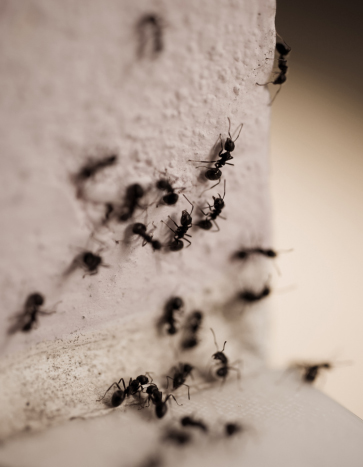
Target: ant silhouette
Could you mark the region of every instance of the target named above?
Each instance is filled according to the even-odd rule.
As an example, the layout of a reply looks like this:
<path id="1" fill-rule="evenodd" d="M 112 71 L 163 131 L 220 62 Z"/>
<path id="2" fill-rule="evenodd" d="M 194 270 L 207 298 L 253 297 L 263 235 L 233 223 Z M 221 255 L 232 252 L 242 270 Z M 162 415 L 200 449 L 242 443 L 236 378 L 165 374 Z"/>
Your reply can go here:
<path id="1" fill-rule="evenodd" d="M 244 260 L 255 254 L 265 256 L 265 257 L 274 259 L 275 258 L 281 253 L 288 252 L 292 251 L 292 249 L 288 250 L 285 250 L 277 252 L 276 250 L 270 249 L 265 249 L 260 247 L 257 247 L 253 248 L 248 248 L 240 250 L 234 253 L 233 258 L 233 259 L 237 259 Z"/>
<path id="2" fill-rule="evenodd" d="M 159 325 L 168 324 L 167 333 L 171 335 L 175 334 L 178 330 L 176 326 L 175 312 L 183 312 L 182 308 L 183 308 L 184 304 L 183 300 L 179 297 L 173 297 L 168 300 L 165 306 L 163 315 L 159 321 Z"/>
<path id="3" fill-rule="evenodd" d="M 147 401 L 148 405 L 144 404 L 140 409 L 150 406 L 150 400 L 154 404 L 155 408 L 155 413 L 158 418 L 163 418 L 167 412 L 168 409 L 167 402 L 172 397 L 178 406 L 183 405 L 184 404 L 179 404 L 173 394 L 168 394 L 163 401 L 163 396 L 162 392 L 158 389 L 157 385 L 153 383 L 145 389 L 148 396 Z"/>
<path id="4" fill-rule="evenodd" d="M 237 376 L 239 380 L 240 378 L 240 373 L 239 369 L 232 366 L 229 366 L 229 361 L 227 357 L 224 352 L 225 346 L 227 342 L 225 340 L 222 351 L 219 350 L 215 334 L 212 328 L 210 328 L 214 338 L 214 342 L 216 346 L 217 350 L 217 352 L 212 355 L 212 358 L 219 361 L 221 366 L 217 369 L 216 373 L 216 377 L 223 378 L 223 383 L 224 383 L 228 375 L 230 370 L 233 370 L 237 372 Z M 239 361 L 235 362 L 236 363 Z"/>
<path id="5" fill-rule="evenodd" d="M 185 336 L 181 343 L 181 348 L 184 350 L 190 349 L 195 347 L 198 343 L 197 333 L 201 326 L 203 318 L 203 313 L 200 311 L 193 311 L 187 319 L 187 322 L 185 326 Z"/>
<path id="6" fill-rule="evenodd" d="M 168 431 L 163 438 L 165 442 L 166 441 L 172 442 L 175 444 L 180 445 L 184 445 L 190 443 L 192 439 L 190 434 L 180 430 L 173 428 Z"/>
<path id="7" fill-rule="evenodd" d="M 139 41 L 138 54 L 140 58 L 144 56 L 147 43 L 150 32 L 153 41 L 153 45 L 152 52 L 156 55 L 160 53 L 164 49 L 163 40 L 163 24 L 161 18 L 154 14 L 148 14 L 141 17 L 137 24 L 137 30 L 139 37 Z"/>
<path id="8" fill-rule="evenodd" d="M 7 334 L 13 334 L 19 331 L 23 332 L 27 332 L 31 331 L 34 327 L 38 320 L 38 315 L 47 315 L 55 313 L 55 311 L 43 311 L 39 308 L 44 304 L 45 300 L 44 296 L 37 292 L 29 295 L 26 300 L 22 312 L 16 316 L 12 318 L 18 321 L 10 327 Z"/>
<path id="9" fill-rule="evenodd" d="M 162 221 L 174 234 L 174 238 L 172 242 L 171 242 L 169 246 L 171 251 L 179 251 L 184 248 L 184 244 L 182 238 L 190 244 L 185 248 L 187 248 L 192 244 L 189 240 L 184 237 L 190 237 L 192 236 L 186 233 L 192 226 L 192 217 L 191 217 L 194 207 L 194 205 L 189 201 L 187 197 L 183 194 L 185 198 L 192 207 L 190 214 L 185 210 L 183 210 L 180 220 L 181 225 L 180 226 L 169 216 L 168 216 L 170 220 L 174 223 L 177 228 L 178 229 L 174 230 L 166 223 Z"/>
<path id="10" fill-rule="evenodd" d="M 222 175 L 220 168 L 227 164 L 233 166 L 235 165 L 230 163 L 226 161 L 233 160 L 233 156 L 231 156 L 231 152 L 235 150 L 235 143 L 239 137 L 244 124 L 240 124 L 240 129 L 236 138 L 233 140 L 230 132 L 231 126 L 231 122 L 229 117 L 227 117 L 229 122 L 228 138 L 226 140 L 224 146 L 225 151 L 223 154 L 223 141 L 220 133 L 219 137 L 221 141 L 221 149 L 218 155 L 219 160 L 206 161 L 202 161 L 188 160 L 194 162 L 207 163 L 211 163 L 215 162 L 215 168 L 209 168 L 205 173 L 205 177 L 209 180 L 214 181 L 220 179 Z M 203 166 L 197 166 L 196 168 L 205 167 Z"/>
<path id="11" fill-rule="evenodd" d="M 102 257 L 97 252 L 96 254 L 90 251 L 84 251 L 75 257 L 69 267 L 64 274 L 67 275 L 73 272 L 77 267 L 81 267 L 85 272 L 84 278 L 87 275 L 93 275 L 97 274 L 100 266 L 105 267 L 109 267 L 109 265 L 103 263 Z"/>
<path id="12" fill-rule="evenodd" d="M 139 235 L 139 236 L 143 238 L 143 241 L 142 246 L 144 246 L 148 243 L 150 243 L 152 247 L 153 251 L 162 249 L 162 244 L 157 240 L 153 240 L 153 236 L 147 233 L 146 231 L 147 229 L 145 225 L 141 223 L 135 223 L 133 226 L 132 230 L 133 234 Z"/>
<path id="13" fill-rule="evenodd" d="M 313 383 L 318 376 L 321 370 L 325 369 L 329 370 L 333 368 L 332 364 L 328 362 L 323 362 L 321 363 L 313 363 L 315 364 L 309 363 L 311 364 L 305 363 L 297 363 L 293 365 L 292 365 L 291 369 L 297 369 L 302 371 L 302 377 L 303 381 L 309 383 Z"/>
<path id="14" fill-rule="evenodd" d="M 212 207 L 208 202 L 208 205 L 210 212 L 206 214 L 201 208 L 199 208 L 203 214 L 207 217 L 196 224 L 196 225 L 201 228 L 205 230 L 210 230 L 213 225 L 212 223 L 213 221 L 218 230 L 214 230 L 215 233 L 221 230 L 216 222 L 216 219 L 218 216 L 223 219 L 225 219 L 220 215 L 225 206 L 224 199 L 226 192 L 226 181 L 224 181 L 224 192 L 223 199 L 219 193 L 218 194 L 219 197 L 217 198 L 213 196 L 214 203 Z"/>
<path id="15" fill-rule="evenodd" d="M 175 205 L 177 202 L 179 198 L 179 194 L 175 193 L 175 189 L 167 179 L 163 179 L 158 180 L 156 184 L 156 188 L 162 191 L 166 191 L 167 193 L 161 199 L 164 204 L 169 205 Z M 160 202 L 155 206 L 158 207 L 160 203 Z"/>
<path id="16" fill-rule="evenodd" d="M 91 160 L 81 168 L 77 174 L 75 174 L 73 178 L 75 183 L 78 185 L 77 193 L 77 197 L 79 198 L 83 197 L 83 183 L 92 178 L 101 170 L 107 167 L 114 165 L 117 161 L 117 155 L 112 155 L 98 160 Z"/>
<path id="17" fill-rule="evenodd" d="M 127 187 L 126 192 L 124 204 L 121 209 L 121 211 L 119 214 L 119 221 L 123 222 L 131 219 L 137 207 L 141 207 L 139 204 L 139 200 L 145 195 L 144 190 L 142 186 L 138 184 L 134 184 Z"/>
<path id="18" fill-rule="evenodd" d="M 273 105 L 272 104 L 281 90 L 283 84 L 286 82 L 287 78 L 288 65 L 287 64 L 287 57 L 291 51 L 291 47 L 277 34 L 282 40 L 282 42 L 276 42 L 276 50 L 279 55 L 278 62 L 278 66 L 279 70 L 278 75 L 274 80 L 263 84 L 255 83 L 260 86 L 265 86 L 269 84 L 278 85 L 280 86 L 274 97 L 271 101 L 269 105 Z"/>
<path id="19" fill-rule="evenodd" d="M 203 422 L 199 420 L 195 420 L 193 417 L 189 416 L 184 416 L 186 417 L 182 417 L 180 421 L 182 426 L 186 427 L 188 426 L 198 428 L 203 431 L 206 432 L 208 432 L 208 428 L 206 424 Z"/>
<path id="20" fill-rule="evenodd" d="M 121 405 L 126 397 L 137 395 L 135 394 L 142 392 L 144 385 L 152 383 L 152 377 L 147 373 L 151 379 L 149 383 L 149 378 L 145 375 L 140 375 L 135 379 L 131 378 L 127 387 L 123 378 L 121 378 L 118 382 L 114 382 L 107 390 L 102 398 L 98 399 L 97 402 L 103 400 L 106 395 L 111 389 L 113 386 L 117 386 L 118 389 L 114 392 L 111 399 L 111 403 L 112 407 L 117 407 Z M 120 382 L 122 382 L 124 389 L 122 390 L 120 386 Z"/>
<path id="21" fill-rule="evenodd" d="M 261 292 L 257 293 L 249 289 L 246 289 L 242 291 L 238 294 L 239 299 L 246 303 L 250 303 L 248 304 L 254 303 L 263 299 L 267 297 L 271 293 L 271 289 L 268 285 L 264 286 L 264 287 Z"/>
<path id="22" fill-rule="evenodd" d="M 225 433 L 228 437 L 232 436 L 241 431 L 242 431 L 242 426 L 237 423 L 232 423 L 230 422 L 225 424 Z"/>
<path id="23" fill-rule="evenodd" d="M 172 380 L 173 384 L 173 389 L 175 390 L 179 388 L 182 384 L 188 388 L 188 398 L 190 401 L 190 390 L 189 386 L 185 384 L 186 378 L 190 375 L 194 368 L 193 366 L 187 363 L 179 363 L 179 365 L 173 367 L 174 373 L 174 377 L 166 376 L 167 380 L 167 387 L 168 389 L 169 379 Z"/>

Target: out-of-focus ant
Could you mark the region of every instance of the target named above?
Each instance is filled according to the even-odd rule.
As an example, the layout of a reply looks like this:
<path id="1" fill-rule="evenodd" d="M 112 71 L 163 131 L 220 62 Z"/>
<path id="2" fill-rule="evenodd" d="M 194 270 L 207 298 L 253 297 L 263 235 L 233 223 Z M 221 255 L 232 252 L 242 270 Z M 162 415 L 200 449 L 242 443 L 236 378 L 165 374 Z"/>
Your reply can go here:
<path id="1" fill-rule="evenodd" d="M 161 191 L 166 191 L 167 193 L 163 196 L 161 200 L 164 204 L 169 205 L 175 205 L 177 202 L 179 198 L 179 194 L 175 192 L 175 187 L 173 187 L 171 183 L 166 179 L 162 178 L 163 179 L 158 180 L 156 184 L 156 188 Z M 158 207 L 160 203 L 160 202 L 155 206 Z"/>
<path id="2" fill-rule="evenodd" d="M 291 47 L 279 36 L 282 40 L 282 42 L 276 42 L 276 50 L 279 55 L 278 62 L 278 66 L 279 70 L 278 75 L 274 80 L 263 84 L 255 83 L 260 86 L 265 86 L 269 84 L 278 85 L 280 86 L 274 97 L 271 101 L 269 105 L 273 103 L 281 89 L 282 85 L 286 82 L 287 78 L 288 65 L 287 64 L 287 57 L 291 51 Z"/>
<path id="3" fill-rule="evenodd" d="M 149 38 L 151 38 L 153 42 L 151 52 L 155 55 L 159 54 L 163 49 L 163 23 L 161 19 L 158 15 L 152 13 L 150 14 L 143 15 L 137 24 L 137 29 L 139 40 L 138 54 L 141 59 L 145 54 L 147 43 Z"/>
<path id="4" fill-rule="evenodd" d="M 139 202 L 144 195 L 145 194 L 144 190 L 142 186 L 138 184 L 134 184 L 127 187 L 123 205 L 120 210 L 118 214 L 118 219 L 122 222 L 126 221 L 131 219 L 136 209 L 141 207 Z"/>
<path id="5" fill-rule="evenodd" d="M 177 326 L 177 321 L 175 317 L 176 312 L 182 313 L 184 304 L 183 300 L 179 297 L 171 297 L 167 302 L 164 309 L 164 313 L 159 322 L 159 326 L 166 324 L 168 325 L 167 332 L 168 334 L 173 335 L 178 331 Z"/>
<path id="6" fill-rule="evenodd" d="M 201 326 L 203 318 L 203 313 L 200 311 L 193 311 L 187 318 L 186 323 L 184 327 L 185 332 L 183 333 L 185 334 L 181 342 L 181 347 L 185 350 L 193 348 L 198 344 L 197 334 Z"/>
<path id="7" fill-rule="evenodd" d="M 237 372 L 237 376 L 239 380 L 240 378 L 240 373 L 239 369 L 232 366 L 229 366 L 229 361 L 227 357 L 224 352 L 225 346 L 227 342 L 228 341 L 225 341 L 223 346 L 222 351 L 219 350 L 214 331 L 211 329 L 214 338 L 214 342 L 216 346 L 217 350 L 217 352 L 212 355 L 212 358 L 220 362 L 220 366 L 219 367 L 216 371 L 216 376 L 220 378 L 223 378 L 223 383 L 228 376 L 230 370 L 233 370 Z"/>
<path id="8" fill-rule="evenodd" d="M 178 430 L 174 428 L 175 429 L 170 429 L 164 436 L 164 440 L 167 441 L 172 442 L 175 444 L 179 445 L 183 445 L 187 444 L 191 442 L 192 438 L 190 434 L 184 431 Z"/>
<path id="9" fill-rule="evenodd" d="M 55 311 L 45 311 L 40 309 L 44 303 L 45 299 L 43 295 L 37 292 L 29 295 L 26 300 L 23 309 L 23 311 L 13 318 L 16 322 L 8 329 L 8 334 L 13 334 L 18 331 L 23 332 L 27 332 L 31 331 L 34 327 L 38 320 L 38 315 L 49 315 L 55 313 Z"/>
<path id="10" fill-rule="evenodd" d="M 204 432 L 208 432 L 208 428 L 206 424 L 202 421 L 201 420 L 197 420 L 190 416 L 184 416 L 186 417 L 182 417 L 180 421 L 182 426 L 187 427 L 192 427 L 199 428 L 200 430 Z"/>
<path id="11" fill-rule="evenodd" d="M 79 198 L 83 196 L 83 185 L 86 181 L 91 179 L 100 171 L 105 168 L 114 165 L 117 161 L 117 155 L 112 155 L 98 160 L 92 160 L 85 164 L 74 177 L 74 182 L 78 185 L 77 194 Z"/>
<path id="12" fill-rule="evenodd" d="M 135 379 L 131 378 L 127 387 L 126 387 L 124 379 L 122 378 L 117 382 L 112 383 L 112 384 L 107 390 L 102 398 L 98 399 L 98 401 L 103 400 L 106 395 L 111 389 L 114 385 L 118 388 L 113 394 L 111 399 L 111 403 L 112 407 L 117 407 L 122 404 L 126 397 L 133 396 L 142 391 L 144 385 L 150 384 L 149 378 L 145 375 L 140 375 Z M 123 384 L 124 389 L 122 390 L 120 386 L 121 381 Z M 151 380 L 152 383 L 152 377 Z"/>
<path id="13" fill-rule="evenodd" d="M 65 275 L 69 274 L 74 271 L 77 267 L 81 267 L 85 271 L 85 275 L 94 275 L 98 273 L 100 266 L 105 267 L 109 267 L 109 265 L 104 264 L 101 256 L 97 252 L 96 254 L 90 251 L 84 251 L 75 257 L 68 269 L 64 273 Z"/>
<path id="14" fill-rule="evenodd" d="M 167 381 L 167 388 L 169 383 L 169 378 L 173 383 L 173 389 L 175 390 L 179 388 L 179 387 L 183 385 L 187 387 L 188 389 L 188 399 L 190 399 L 190 390 L 189 386 L 185 384 L 186 379 L 191 373 L 194 368 L 193 366 L 187 363 L 179 363 L 179 365 L 173 367 L 173 377 L 167 376 L 166 375 Z"/>
<path id="15" fill-rule="evenodd" d="M 162 246 L 161 242 L 157 240 L 153 240 L 153 236 L 147 233 L 146 231 L 147 229 L 145 225 L 141 223 L 135 223 L 133 226 L 132 230 L 133 234 L 134 234 L 138 235 L 144 239 L 142 246 L 144 246 L 148 243 L 150 243 L 153 250 L 159 250 L 163 247 Z"/>
<path id="16" fill-rule="evenodd" d="M 247 304 L 249 304 L 257 302 L 267 297 L 271 292 L 271 288 L 267 285 L 260 291 L 262 292 L 257 293 L 249 289 L 246 289 L 242 291 L 237 295 L 239 299 Z"/>
<path id="17" fill-rule="evenodd" d="M 316 363 L 312 364 L 306 363 L 297 363 L 292 365 L 290 369 L 297 369 L 302 371 L 302 377 L 303 381 L 309 383 L 313 383 L 318 376 L 320 372 L 320 371 L 324 369 L 329 370 L 333 368 L 332 364 L 328 362 L 323 362 L 321 363 Z"/>
<path id="18" fill-rule="evenodd" d="M 205 177 L 209 180 L 214 181 L 220 179 L 222 175 L 221 167 L 224 167 L 224 165 L 229 165 L 233 166 L 234 165 L 226 161 L 233 160 L 233 156 L 231 156 L 231 152 L 233 152 L 235 148 L 235 142 L 239 137 L 244 124 L 240 124 L 240 129 L 236 138 L 233 140 L 230 132 L 231 126 L 231 122 L 228 117 L 229 124 L 228 137 L 224 144 L 224 148 L 226 152 L 223 153 L 223 140 L 220 134 L 221 145 L 221 149 L 218 155 L 219 160 L 206 161 L 202 161 L 188 160 L 194 162 L 207 163 L 211 163 L 215 162 L 215 168 L 209 168 L 205 173 Z M 203 166 L 197 166 L 196 168 L 205 167 Z"/>
<path id="19" fill-rule="evenodd" d="M 153 383 L 145 389 L 148 395 L 147 402 L 148 405 L 145 404 L 140 408 L 149 407 L 151 401 L 155 407 L 155 413 L 158 418 L 163 418 L 167 412 L 168 409 L 167 402 L 172 397 L 178 406 L 183 404 L 179 404 L 173 394 L 168 394 L 163 402 L 163 396 L 162 392 L 158 389 L 157 385 Z"/>
<path id="20" fill-rule="evenodd" d="M 218 192 L 218 198 L 213 196 L 214 204 L 212 207 L 208 202 L 208 205 L 210 212 L 206 214 L 202 209 L 200 209 L 202 213 L 207 217 L 199 222 L 198 221 L 197 226 L 205 230 L 211 230 L 213 221 L 218 230 L 214 232 L 221 230 L 216 222 L 216 217 L 224 218 L 220 215 L 225 206 L 224 199 L 226 191 L 226 181 L 224 181 L 224 192 L 223 199 Z"/>
<path id="21" fill-rule="evenodd" d="M 289 252 L 293 250 L 289 249 L 291 250 L 280 251 L 278 252 L 275 250 L 268 248 L 254 247 L 256 248 L 250 248 L 242 249 L 234 253 L 233 258 L 234 259 L 245 260 L 249 258 L 250 256 L 255 255 L 259 255 L 264 256 L 264 257 L 273 259 L 277 257 L 280 253 L 285 252 Z"/>
<path id="22" fill-rule="evenodd" d="M 242 431 L 242 428 L 240 424 L 236 423 L 228 422 L 230 423 L 226 423 L 224 429 L 225 427 L 225 432 L 226 436 L 230 437 Z"/>
<path id="23" fill-rule="evenodd" d="M 174 238 L 172 242 L 171 242 L 169 246 L 171 251 L 180 251 L 184 246 L 184 242 L 180 239 L 183 239 L 189 243 L 188 247 L 192 243 L 184 237 L 192 237 L 187 232 L 192 226 L 192 213 L 195 206 L 189 201 L 185 195 L 183 195 L 192 207 L 190 214 L 185 210 L 183 210 L 180 220 L 181 225 L 180 226 L 169 216 L 168 216 L 170 220 L 174 223 L 177 228 L 174 231 L 166 222 L 162 221 L 174 234 Z"/>

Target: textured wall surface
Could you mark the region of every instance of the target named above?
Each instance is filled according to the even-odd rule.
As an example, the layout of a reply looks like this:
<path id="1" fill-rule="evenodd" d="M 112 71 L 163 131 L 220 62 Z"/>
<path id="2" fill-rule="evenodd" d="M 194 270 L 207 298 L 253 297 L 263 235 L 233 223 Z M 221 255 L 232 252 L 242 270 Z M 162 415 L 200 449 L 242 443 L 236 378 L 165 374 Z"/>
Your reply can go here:
<path id="1" fill-rule="evenodd" d="M 208 327 L 214 326 L 220 346 L 227 339 L 231 357 L 243 358 L 246 368 L 263 361 L 266 319 L 264 303 L 247 310 L 235 301 L 237 291 L 250 285 L 258 292 L 271 278 L 263 260 L 242 268 L 231 261 L 231 255 L 239 246 L 270 246 L 270 215 L 268 186 L 269 94 L 255 82 L 266 82 L 273 66 L 275 4 L 272 0 L 212 1 L 96 1 L 84 2 L 37 0 L 22 2 L 1 1 L 0 56 L 1 240 L 0 244 L 1 336 L 1 426 L 2 436 L 92 410 L 99 392 L 117 377 L 146 371 L 165 372 L 181 355 L 176 341 L 155 332 L 155 321 L 169 296 L 178 294 L 185 299 L 187 312 L 197 308 L 206 313 L 203 345 L 187 359 L 207 363 L 215 349 Z M 227 136 L 229 116 L 233 132 L 241 122 L 245 123 L 233 154 L 235 166 L 222 169 L 227 183 L 225 220 L 219 220 L 219 234 L 192 228 L 192 246 L 179 252 L 152 252 L 150 245 L 141 246 L 141 240 L 128 235 L 130 223 L 111 222 L 103 227 L 104 202 L 122 202 L 128 184 L 141 183 L 147 192 L 142 204 L 149 205 L 160 196 L 154 184 L 165 172 L 195 205 L 194 220 L 202 217 L 198 208 L 223 191 L 223 184 L 201 195 L 212 183 L 187 159 L 212 160 L 219 150 L 218 135 Z M 7 335 L 10 321 L 22 307 L 28 294 L 38 290 L 46 296 L 45 308 L 57 312 L 40 318 L 38 327 L 30 332 Z M 182 210 L 191 208 L 183 196 L 174 207 L 152 205 L 136 212 L 134 220 L 158 227 L 153 236 L 168 244 L 171 232 L 162 222 L 169 215 L 178 223 Z M 163 51 L 152 53 L 152 37 L 148 35 L 143 57 L 138 53 L 139 39 L 136 24 L 145 13 L 154 13 L 162 18 Z M 117 164 L 104 170 L 84 185 L 81 199 L 71 178 L 91 158 L 100 158 L 117 154 Z M 97 275 L 85 277 L 81 268 L 64 275 L 76 255 L 85 249 L 101 250 L 107 268 L 101 268 Z"/>

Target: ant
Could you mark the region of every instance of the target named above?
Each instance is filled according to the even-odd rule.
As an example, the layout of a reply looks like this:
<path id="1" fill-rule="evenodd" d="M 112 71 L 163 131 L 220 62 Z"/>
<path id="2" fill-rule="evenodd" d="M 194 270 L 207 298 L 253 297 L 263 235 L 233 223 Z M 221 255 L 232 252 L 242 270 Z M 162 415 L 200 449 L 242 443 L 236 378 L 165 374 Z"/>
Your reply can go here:
<path id="1" fill-rule="evenodd" d="M 177 202 L 179 198 L 179 194 L 175 193 L 175 189 L 170 183 L 167 179 L 160 179 L 156 184 L 156 188 L 162 191 L 166 191 L 167 193 L 162 197 L 162 201 L 167 205 L 175 205 Z M 158 207 L 159 203 L 158 205 L 155 207 Z"/>
<path id="2" fill-rule="evenodd" d="M 192 439 L 190 434 L 180 430 L 172 429 L 164 436 L 164 440 L 173 442 L 174 443 L 180 445 L 188 444 L 191 440 Z"/>
<path id="3" fill-rule="evenodd" d="M 328 362 L 324 362 L 322 363 L 314 364 L 310 364 L 302 363 L 293 365 L 293 367 L 299 369 L 303 371 L 303 375 L 302 377 L 303 381 L 309 383 L 313 383 L 322 369 L 332 369 L 332 364 Z"/>
<path id="4" fill-rule="evenodd" d="M 233 141 L 230 131 L 231 127 L 231 123 L 230 118 L 228 118 L 229 124 L 228 137 L 225 142 L 224 147 L 225 151 L 223 154 L 223 143 L 221 135 L 219 137 L 221 141 L 221 149 L 218 155 L 219 160 L 205 161 L 199 161 L 189 160 L 189 161 L 205 163 L 210 163 L 215 162 L 215 168 L 209 168 L 205 173 L 205 177 L 209 180 L 214 181 L 220 179 L 222 175 L 220 168 L 227 164 L 233 166 L 235 165 L 230 163 L 226 162 L 233 159 L 233 156 L 231 156 L 231 152 L 235 149 L 235 143 L 239 137 L 244 124 L 240 124 L 240 129 L 237 137 Z M 199 168 L 204 166 L 198 166 L 195 168 Z"/>
<path id="5" fill-rule="evenodd" d="M 147 33 L 148 31 L 152 32 L 153 44 L 153 52 L 156 54 L 160 53 L 164 47 L 163 43 L 162 26 L 162 22 L 161 18 L 154 14 L 148 14 L 141 17 L 137 24 L 137 29 L 139 37 L 139 44 L 138 53 L 139 57 L 143 56 L 145 52 L 148 35 Z"/>
<path id="6" fill-rule="evenodd" d="M 263 84 L 255 83 L 260 86 L 265 86 L 269 84 L 277 85 L 281 85 L 280 86 L 274 97 L 271 101 L 269 105 L 273 103 L 281 89 L 283 83 L 285 83 L 287 79 L 287 74 L 288 68 L 287 61 L 287 57 L 291 51 L 291 47 L 281 38 L 283 42 L 276 42 L 276 50 L 279 55 L 278 62 L 278 66 L 279 70 L 278 75 L 274 80 Z"/>
<path id="7" fill-rule="evenodd" d="M 97 172 L 107 167 L 115 164 L 117 160 L 117 155 L 112 155 L 105 158 L 98 160 L 94 160 L 89 162 L 81 168 L 79 172 L 74 176 L 75 182 L 82 183 L 91 178 L 95 176 Z M 78 198 L 82 196 L 82 190 L 83 189 L 79 188 L 77 194 Z"/>
<path id="8" fill-rule="evenodd" d="M 229 361 L 227 357 L 224 352 L 225 346 L 227 342 L 228 341 L 225 341 L 221 352 L 218 348 L 218 346 L 215 334 L 213 330 L 214 329 L 210 329 L 213 335 L 215 344 L 217 349 L 217 352 L 212 355 L 212 358 L 220 361 L 221 366 L 217 369 L 216 374 L 217 377 L 223 378 L 223 383 L 228 376 L 229 370 L 233 370 L 237 371 L 238 379 L 240 378 L 240 374 L 239 369 L 233 367 L 228 365 Z"/>
<path id="9" fill-rule="evenodd" d="M 111 403 L 112 407 L 117 407 L 121 405 L 125 399 L 127 397 L 135 395 L 138 391 L 140 395 L 144 385 L 150 384 L 149 379 L 146 375 L 140 375 L 135 379 L 131 378 L 127 387 L 126 387 L 124 379 L 122 378 L 117 382 L 112 383 L 112 384 L 107 390 L 102 398 L 96 401 L 102 401 L 106 395 L 111 389 L 115 384 L 118 389 L 114 392 L 111 399 Z M 120 386 L 120 382 L 122 382 L 124 389 L 122 390 Z M 152 377 L 150 381 L 152 382 Z"/>
<path id="10" fill-rule="evenodd" d="M 176 223 L 170 216 L 168 216 L 170 220 L 174 223 L 177 228 L 178 229 L 174 230 L 166 223 L 162 221 L 174 234 L 174 238 L 172 242 L 171 242 L 169 246 L 171 251 L 180 251 L 184 246 L 182 239 L 183 239 L 189 243 L 188 248 L 192 243 L 184 237 L 190 237 L 192 236 L 186 233 L 192 226 L 192 217 L 191 217 L 194 207 L 194 206 L 187 198 L 183 193 L 183 195 L 192 207 L 190 214 L 185 210 L 183 210 L 180 220 L 181 225 L 179 227 Z"/>
<path id="11" fill-rule="evenodd" d="M 95 254 L 89 251 L 86 251 L 78 255 L 77 255 L 69 267 L 64 274 L 69 274 L 75 270 L 79 266 L 85 270 L 86 274 L 90 275 L 94 275 L 98 273 L 98 268 L 101 266 L 106 267 L 110 267 L 103 263 L 102 258 L 99 254 Z"/>
<path id="12" fill-rule="evenodd" d="M 129 185 L 126 190 L 125 201 L 120 213 L 119 214 L 119 221 L 123 222 L 131 219 L 137 207 L 140 207 L 139 200 L 145 195 L 144 190 L 141 185 L 137 184 Z"/>
<path id="13" fill-rule="evenodd" d="M 224 199 L 226 192 L 226 181 L 224 181 L 224 194 L 223 199 L 218 192 L 219 199 L 213 196 L 214 204 L 212 207 L 208 202 L 208 206 L 210 211 L 207 215 L 201 208 L 201 212 L 207 217 L 205 219 L 200 221 L 197 225 L 201 228 L 205 230 L 210 230 L 212 227 L 212 220 L 216 226 L 218 230 L 214 232 L 221 230 L 216 222 L 216 218 L 219 216 L 224 219 L 220 214 L 225 206 Z"/>
<path id="14" fill-rule="evenodd" d="M 148 400 L 147 398 L 148 403 L 147 408 L 150 404 L 150 400 L 155 406 L 155 413 L 158 418 L 163 418 L 167 412 L 168 408 L 167 401 L 172 397 L 178 406 L 183 404 L 179 404 L 173 394 L 168 394 L 163 402 L 162 398 L 163 396 L 161 391 L 158 389 L 157 385 L 153 383 L 145 389 L 148 396 Z M 145 404 L 140 408 L 143 408 L 147 405 Z"/>
<path id="15" fill-rule="evenodd" d="M 24 305 L 23 311 L 15 317 L 17 321 L 8 331 L 9 334 L 12 334 L 18 331 L 24 332 L 28 332 L 32 330 L 37 321 L 40 314 L 47 315 L 55 313 L 55 311 L 43 311 L 39 309 L 45 303 L 45 298 L 39 293 L 31 293 L 27 298 Z"/>
<path id="16" fill-rule="evenodd" d="M 244 301 L 246 303 L 254 303 L 268 296 L 271 292 L 271 290 L 269 286 L 265 286 L 260 293 L 256 293 L 249 289 L 245 289 L 244 291 L 240 292 L 238 296 L 240 300 Z"/>
<path id="17" fill-rule="evenodd" d="M 226 436 L 230 437 L 239 432 L 242 431 L 242 427 L 237 423 L 226 423 L 225 426 L 225 432 Z"/>
<path id="18" fill-rule="evenodd" d="M 175 315 L 175 312 L 180 311 L 182 312 L 181 308 L 185 305 L 183 301 L 180 297 L 173 297 L 168 300 L 165 306 L 164 310 L 164 314 L 160 320 L 160 325 L 164 324 L 168 324 L 167 333 L 171 335 L 175 334 L 177 331 Z"/>
<path id="19" fill-rule="evenodd" d="M 240 250 L 236 252 L 233 256 L 233 258 L 238 259 L 244 260 L 248 258 L 250 256 L 254 254 L 258 254 L 264 256 L 268 258 L 275 258 L 281 253 L 271 249 L 266 249 L 258 247 L 254 247 L 256 248 L 249 248 Z M 286 252 L 293 251 L 291 250 L 286 250 Z"/>
<path id="20" fill-rule="evenodd" d="M 204 422 L 197 420 L 190 416 L 186 416 L 180 419 L 180 421 L 182 426 L 187 427 L 185 426 L 195 427 L 200 429 L 205 432 L 209 431 L 208 430 L 208 428 Z"/>
<path id="21" fill-rule="evenodd" d="M 179 363 L 179 365 L 173 367 L 174 373 L 174 377 L 166 376 L 167 380 L 167 388 L 169 383 L 169 379 L 173 381 L 173 389 L 175 390 L 179 388 L 182 384 L 188 388 L 188 398 L 190 401 L 190 390 L 189 386 L 185 384 L 186 379 L 191 373 L 194 368 L 193 366 L 187 363 Z"/>
<path id="22" fill-rule="evenodd" d="M 203 318 L 203 313 L 200 311 L 193 311 L 187 319 L 187 323 L 185 326 L 186 333 L 186 337 L 181 341 L 181 346 L 184 350 L 189 349 L 195 347 L 198 343 L 197 337 L 197 333 L 201 325 Z"/>
<path id="23" fill-rule="evenodd" d="M 153 239 L 152 235 L 148 234 L 147 234 L 145 225 L 141 223 L 136 223 L 133 225 L 132 232 L 135 234 L 141 236 L 144 240 L 142 246 L 144 246 L 148 243 L 150 243 L 154 251 L 156 250 L 160 250 L 162 248 L 162 244 L 157 240 L 153 240 Z"/>

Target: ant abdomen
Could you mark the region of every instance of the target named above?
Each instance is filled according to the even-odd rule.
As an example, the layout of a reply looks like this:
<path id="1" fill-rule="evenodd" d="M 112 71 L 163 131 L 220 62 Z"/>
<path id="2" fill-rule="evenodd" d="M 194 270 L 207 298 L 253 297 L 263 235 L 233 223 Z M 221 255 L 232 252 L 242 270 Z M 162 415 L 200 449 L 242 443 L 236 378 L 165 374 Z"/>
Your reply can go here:
<path id="1" fill-rule="evenodd" d="M 207 219 L 203 219 L 205 220 L 201 220 L 197 225 L 199 225 L 197 226 L 205 230 L 209 230 L 211 229 L 213 225 L 211 221 Z"/>
<path id="2" fill-rule="evenodd" d="M 220 169 L 213 169 L 213 168 L 206 171 L 205 176 L 208 180 L 214 181 L 220 179 L 220 178 L 222 175 L 222 173 Z"/>
<path id="3" fill-rule="evenodd" d="M 184 245 L 182 241 L 183 240 L 175 240 L 171 242 L 170 246 L 170 250 L 175 252 L 183 249 Z"/>
<path id="4" fill-rule="evenodd" d="M 125 392 L 121 390 L 116 390 L 113 394 L 111 400 L 111 404 L 113 407 L 117 407 L 121 405 L 125 398 Z"/>

